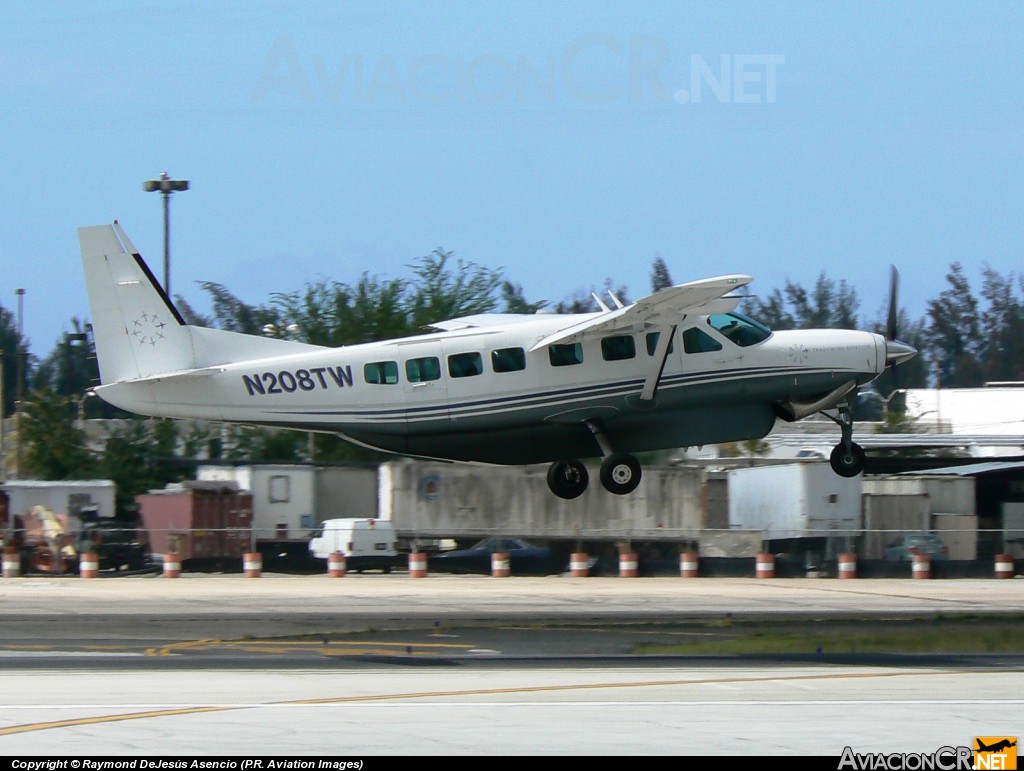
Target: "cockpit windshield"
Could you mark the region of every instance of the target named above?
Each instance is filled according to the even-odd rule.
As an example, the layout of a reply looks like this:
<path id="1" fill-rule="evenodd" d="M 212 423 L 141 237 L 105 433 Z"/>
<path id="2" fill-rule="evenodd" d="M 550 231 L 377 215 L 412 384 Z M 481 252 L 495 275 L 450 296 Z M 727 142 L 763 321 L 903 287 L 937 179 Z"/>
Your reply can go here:
<path id="1" fill-rule="evenodd" d="M 721 314 L 713 314 L 708 317 L 708 323 L 727 338 L 741 347 L 746 347 L 762 342 L 773 334 L 769 328 L 749 317 L 737 312 Z"/>

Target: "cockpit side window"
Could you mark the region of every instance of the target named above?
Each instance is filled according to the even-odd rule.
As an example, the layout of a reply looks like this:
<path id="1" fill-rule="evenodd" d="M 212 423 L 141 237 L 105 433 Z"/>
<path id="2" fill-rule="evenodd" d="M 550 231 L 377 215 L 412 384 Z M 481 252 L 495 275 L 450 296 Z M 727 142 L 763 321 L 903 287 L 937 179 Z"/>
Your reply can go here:
<path id="1" fill-rule="evenodd" d="M 688 354 L 718 351 L 722 349 L 722 344 L 700 328 L 696 327 L 690 327 L 682 332 L 684 351 Z"/>
<path id="2" fill-rule="evenodd" d="M 763 341 L 772 335 L 771 330 L 758 322 L 740 313 L 734 312 L 723 314 L 714 314 L 708 317 L 708 324 L 732 342 L 742 347 L 754 345 Z"/>

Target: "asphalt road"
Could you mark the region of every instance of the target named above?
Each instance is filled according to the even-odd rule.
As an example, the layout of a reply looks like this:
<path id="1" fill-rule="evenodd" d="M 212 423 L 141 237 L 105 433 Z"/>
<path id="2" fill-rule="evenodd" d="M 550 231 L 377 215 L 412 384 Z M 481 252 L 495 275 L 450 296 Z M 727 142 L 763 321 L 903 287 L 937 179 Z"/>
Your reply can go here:
<path id="1" fill-rule="evenodd" d="M 969 746 L 974 736 L 1018 735 L 1024 699 L 1024 655 L 838 655 L 825 650 L 782 656 L 637 656 L 639 642 L 675 642 L 720 633 L 711 621 L 798 619 L 826 626 L 848 619 L 971 617 L 981 624 L 1024 612 L 1024 584 L 1011 580 L 544 578 L 380 575 L 244 577 L 188 574 L 182 577 L 21 578 L 0 580 L 0 755 L 177 757 L 211 755 L 343 758 L 401 755 L 839 755 L 847 745 L 859 752 L 931 752 L 943 745 Z"/>

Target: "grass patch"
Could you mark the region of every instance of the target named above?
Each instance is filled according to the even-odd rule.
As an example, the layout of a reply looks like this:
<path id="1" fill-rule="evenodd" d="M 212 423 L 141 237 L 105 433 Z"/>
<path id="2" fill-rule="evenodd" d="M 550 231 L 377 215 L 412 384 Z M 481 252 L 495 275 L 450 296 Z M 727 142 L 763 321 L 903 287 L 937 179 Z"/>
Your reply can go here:
<path id="1" fill-rule="evenodd" d="M 938 616 L 931 619 L 897 620 L 880 619 L 862 620 L 754 621 L 734 620 L 729 627 L 689 623 L 686 630 L 665 634 L 666 638 L 676 636 L 677 640 L 664 639 L 638 642 L 635 654 L 671 654 L 682 655 L 717 654 L 812 653 L 820 650 L 826 653 L 1019 653 L 1024 651 L 1024 617 L 966 617 L 950 618 Z"/>

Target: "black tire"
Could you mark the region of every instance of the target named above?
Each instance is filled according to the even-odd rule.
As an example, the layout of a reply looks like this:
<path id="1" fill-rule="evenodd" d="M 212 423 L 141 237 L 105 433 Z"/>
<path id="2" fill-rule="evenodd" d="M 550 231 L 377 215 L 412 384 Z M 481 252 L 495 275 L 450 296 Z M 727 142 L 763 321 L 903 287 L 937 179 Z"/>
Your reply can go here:
<path id="1" fill-rule="evenodd" d="M 863 472 L 866 462 L 866 454 L 862 447 L 855 443 L 851 443 L 849 452 L 847 452 L 845 445 L 841 442 L 833 448 L 830 457 L 830 464 L 833 470 L 837 475 L 847 478 L 852 478 Z"/>
<path id="2" fill-rule="evenodd" d="M 630 493 L 639 485 L 642 475 L 641 465 L 634 456 L 627 454 L 618 454 L 610 456 L 603 461 L 600 472 L 601 481 L 606 490 L 614 494 L 623 495 Z"/>
<path id="3" fill-rule="evenodd" d="M 574 499 L 580 496 L 587 488 L 589 481 L 589 475 L 585 466 L 577 460 L 561 461 L 552 463 L 547 472 L 547 480 L 549 487 L 554 494 L 564 499 Z"/>

